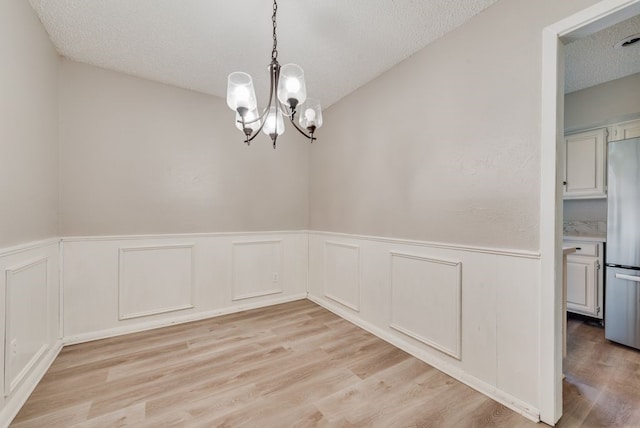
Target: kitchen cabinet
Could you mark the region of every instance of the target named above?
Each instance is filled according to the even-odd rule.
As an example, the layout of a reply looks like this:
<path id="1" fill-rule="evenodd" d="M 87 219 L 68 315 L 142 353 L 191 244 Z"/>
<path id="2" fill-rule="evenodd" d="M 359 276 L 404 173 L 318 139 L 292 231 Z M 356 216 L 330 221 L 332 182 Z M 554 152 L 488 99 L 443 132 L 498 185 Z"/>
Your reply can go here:
<path id="1" fill-rule="evenodd" d="M 592 130 L 566 135 L 564 147 L 565 152 L 564 189 L 563 195 L 564 199 L 590 199 L 606 197 L 606 148 L 607 128 L 601 128 Z"/>
<path id="2" fill-rule="evenodd" d="M 565 239 L 563 243 L 563 247 L 575 247 L 577 251 L 567 256 L 566 274 L 567 280 L 567 311 L 584 315 L 603 320 L 603 280 L 603 265 L 604 246 L 603 242 L 573 241 Z"/>
<path id="3" fill-rule="evenodd" d="M 624 122 L 612 125 L 609 129 L 609 141 L 616 141 L 620 140 L 640 137 L 640 119 Z"/>

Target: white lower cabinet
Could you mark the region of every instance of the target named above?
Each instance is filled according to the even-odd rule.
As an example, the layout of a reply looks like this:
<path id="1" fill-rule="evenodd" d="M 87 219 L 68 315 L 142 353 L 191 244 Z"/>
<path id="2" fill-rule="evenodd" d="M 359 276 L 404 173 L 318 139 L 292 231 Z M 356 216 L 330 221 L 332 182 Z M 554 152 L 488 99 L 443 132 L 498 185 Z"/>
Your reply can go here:
<path id="1" fill-rule="evenodd" d="M 577 251 L 567 256 L 567 311 L 584 315 L 599 319 L 603 319 L 603 243 L 599 242 L 569 241 L 565 239 L 564 246 L 576 247 Z"/>

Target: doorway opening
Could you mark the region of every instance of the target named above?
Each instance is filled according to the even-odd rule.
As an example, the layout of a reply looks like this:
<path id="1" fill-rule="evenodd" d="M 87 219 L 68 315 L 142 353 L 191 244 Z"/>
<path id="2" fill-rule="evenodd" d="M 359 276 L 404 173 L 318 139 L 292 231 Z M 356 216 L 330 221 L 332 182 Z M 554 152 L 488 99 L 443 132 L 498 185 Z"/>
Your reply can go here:
<path id="1" fill-rule="evenodd" d="M 562 353 L 563 345 L 562 322 L 564 315 L 562 294 L 563 174 L 558 165 L 564 165 L 564 45 L 573 40 L 580 39 L 617 24 L 640 13 L 640 0 L 604 0 L 543 30 L 542 89 L 541 200 L 540 223 L 541 276 L 540 315 L 540 416 L 543 422 L 554 425 L 562 416 Z"/>

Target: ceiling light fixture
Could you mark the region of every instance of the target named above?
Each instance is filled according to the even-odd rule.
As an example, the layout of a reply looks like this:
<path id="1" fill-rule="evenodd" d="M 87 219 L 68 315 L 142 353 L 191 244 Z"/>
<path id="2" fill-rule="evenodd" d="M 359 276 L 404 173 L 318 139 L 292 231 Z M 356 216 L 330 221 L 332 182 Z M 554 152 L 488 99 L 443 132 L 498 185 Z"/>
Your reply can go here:
<path id="1" fill-rule="evenodd" d="M 281 66 L 277 60 L 278 53 L 277 48 L 276 21 L 277 1 L 274 0 L 272 20 L 273 28 L 273 46 L 269 68 L 270 84 L 269 101 L 262 113 L 258 112 L 256 97 L 251 76 L 243 72 L 233 72 L 228 76 L 227 97 L 227 104 L 236 114 L 236 127 L 244 132 L 247 145 L 262 131 L 271 137 L 275 150 L 277 137 L 284 133 L 284 117 L 286 116 L 297 130 L 312 142 L 316 139 L 313 134 L 322 124 L 322 113 L 320 103 L 315 100 L 307 98 L 304 73 L 301 67 L 292 63 Z M 299 117 L 299 126 L 295 122 L 298 111 L 302 112 Z"/>
<path id="2" fill-rule="evenodd" d="M 637 43 L 640 42 L 640 34 L 635 34 L 624 38 L 613 46 L 617 49 L 628 47 Z"/>

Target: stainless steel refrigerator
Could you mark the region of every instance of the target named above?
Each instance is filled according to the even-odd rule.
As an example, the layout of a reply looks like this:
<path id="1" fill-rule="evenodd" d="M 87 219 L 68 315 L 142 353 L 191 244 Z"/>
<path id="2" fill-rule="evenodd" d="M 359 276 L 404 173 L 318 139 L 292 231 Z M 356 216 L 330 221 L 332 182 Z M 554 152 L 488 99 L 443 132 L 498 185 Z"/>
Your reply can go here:
<path id="1" fill-rule="evenodd" d="M 606 259 L 605 326 L 605 338 L 640 350 L 640 137 L 608 143 L 608 213 Z"/>

